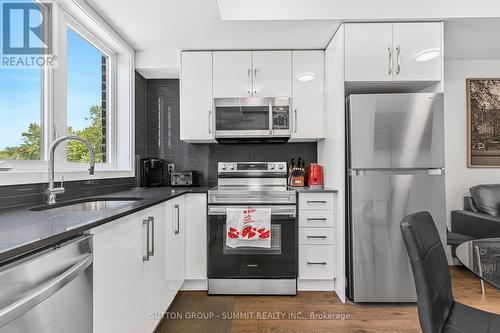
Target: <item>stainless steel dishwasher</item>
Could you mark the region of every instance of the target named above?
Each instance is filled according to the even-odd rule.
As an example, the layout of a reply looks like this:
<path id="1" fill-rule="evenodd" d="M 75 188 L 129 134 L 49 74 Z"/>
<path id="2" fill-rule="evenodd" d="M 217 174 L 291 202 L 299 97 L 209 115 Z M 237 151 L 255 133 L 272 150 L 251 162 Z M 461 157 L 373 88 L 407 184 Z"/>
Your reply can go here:
<path id="1" fill-rule="evenodd" d="M 92 333 L 92 279 L 93 267 L 92 240 L 91 236 L 84 236 L 42 251 L 40 251 L 11 263 L 0 268 L 0 333 Z"/>

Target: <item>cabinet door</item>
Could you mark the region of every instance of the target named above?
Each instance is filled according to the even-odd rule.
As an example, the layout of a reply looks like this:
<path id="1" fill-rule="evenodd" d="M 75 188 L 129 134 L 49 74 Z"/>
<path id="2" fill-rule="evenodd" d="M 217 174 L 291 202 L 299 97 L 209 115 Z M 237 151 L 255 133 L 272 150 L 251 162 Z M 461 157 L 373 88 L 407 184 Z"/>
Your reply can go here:
<path id="1" fill-rule="evenodd" d="M 166 273 L 168 288 L 168 297 L 169 303 L 171 302 L 181 287 L 185 279 L 185 255 L 186 251 L 185 234 L 185 196 L 180 197 L 166 202 Z"/>
<path id="2" fill-rule="evenodd" d="M 345 77 L 346 81 L 391 81 L 393 69 L 392 66 L 393 53 L 392 48 L 392 23 L 354 23 L 345 25 Z"/>
<path id="3" fill-rule="evenodd" d="M 213 127 L 213 116 L 212 79 L 212 52 L 183 52 L 181 55 L 181 88 L 180 92 L 181 96 L 180 113 L 180 136 L 181 140 L 196 142 L 214 142 Z"/>
<path id="4" fill-rule="evenodd" d="M 291 97 L 291 51 L 252 51 L 253 77 L 253 97 Z"/>
<path id="5" fill-rule="evenodd" d="M 293 130 L 292 139 L 320 139 L 324 137 L 324 51 L 294 51 L 292 54 L 292 64 L 293 96 L 292 100 L 293 104 L 292 122 Z"/>
<path id="6" fill-rule="evenodd" d="M 394 79 L 401 81 L 440 81 L 442 77 L 442 23 L 438 22 L 427 22 L 423 23 L 394 23 L 393 29 L 394 65 Z"/>
<path id="7" fill-rule="evenodd" d="M 92 230 L 94 258 L 93 269 L 93 299 L 94 333 L 100 333 L 119 332 L 128 333 L 144 332 L 144 325 L 143 282 L 142 278 L 143 272 L 143 256 L 145 252 L 144 242 L 146 234 L 141 221 L 136 213 L 98 227 Z"/>
<path id="8" fill-rule="evenodd" d="M 143 224 L 149 223 L 150 251 L 149 260 L 145 261 L 143 265 L 143 281 L 142 288 L 143 292 L 144 314 L 145 332 L 152 332 L 161 319 L 163 314 L 167 309 L 169 305 L 168 300 L 168 285 L 166 275 L 166 236 L 165 205 L 157 205 L 140 213 L 140 219 Z"/>
<path id="9" fill-rule="evenodd" d="M 185 206 L 190 208 L 186 210 L 186 280 L 203 280 L 207 279 L 207 194 L 187 194 Z"/>
<path id="10" fill-rule="evenodd" d="M 250 51 L 218 51 L 213 53 L 213 94 L 214 98 L 242 98 L 251 96 L 252 70 L 252 55 Z"/>

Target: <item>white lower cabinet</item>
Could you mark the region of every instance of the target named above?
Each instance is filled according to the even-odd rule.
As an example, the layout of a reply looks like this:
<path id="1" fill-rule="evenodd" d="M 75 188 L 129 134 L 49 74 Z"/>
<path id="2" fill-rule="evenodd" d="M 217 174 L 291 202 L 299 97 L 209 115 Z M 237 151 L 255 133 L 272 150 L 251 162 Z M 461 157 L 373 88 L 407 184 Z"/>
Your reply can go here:
<path id="1" fill-rule="evenodd" d="M 323 290 L 332 291 L 335 287 L 335 274 L 334 251 L 335 242 L 334 215 L 334 193 L 326 192 L 320 192 L 316 193 L 299 193 L 298 207 L 299 215 L 299 257 L 298 262 L 299 270 L 298 279 L 299 277 L 298 290 Z"/>
<path id="2" fill-rule="evenodd" d="M 185 275 L 185 213 L 184 196 L 180 197 L 108 223 L 91 230 L 93 235 L 94 259 L 93 273 L 94 295 L 94 333 L 122 332 L 121 333 L 153 332 L 184 281 Z"/>
<path id="3" fill-rule="evenodd" d="M 168 287 L 168 294 L 167 296 L 168 304 L 170 304 L 181 287 L 185 279 L 185 262 L 186 258 L 185 239 L 186 235 L 185 218 L 185 213 L 186 209 L 185 202 L 185 196 L 182 196 L 165 203 L 166 211 L 166 270 L 165 270 Z"/>
<path id="4" fill-rule="evenodd" d="M 185 204 L 187 208 L 186 211 L 186 281 L 182 288 L 186 290 L 206 290 L 207 286 L 207 193 L 191 193 L 186 195 Z"/>
<path id="5" fill-rule="evenodd" d="M 142 298 L 143 288 L 143 258 L 145 246 L 145 230 L 137 214 L 132 214 L 96 228 L 92 230 L 94 259 L 93 268 L 93 333 L 120 332 L 142 332 L 145 326 L 145 306 Z"/>
<path id="6" fill-rule="evenodd" d="M 334 275 L 333 250 L 333 246 L 329 245 L 301 245 L 299 249 L 299 279 L 326 280 L 333 280 Z"/>

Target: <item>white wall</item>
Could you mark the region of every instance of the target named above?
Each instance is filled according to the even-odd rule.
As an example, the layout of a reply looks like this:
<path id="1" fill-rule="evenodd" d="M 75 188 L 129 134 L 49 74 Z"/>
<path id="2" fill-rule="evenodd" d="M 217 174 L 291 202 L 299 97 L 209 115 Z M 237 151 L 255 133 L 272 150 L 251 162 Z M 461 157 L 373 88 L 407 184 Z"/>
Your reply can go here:
<path id="1" fill-rule="evenodd" d="M 467 168 L 467 157 L 466 92 L 465 79 L 470 78 L 500 78 L 500 60 L 492 60 L 488 61 L 482 60 L 477 61 L 465 60 L 447 60 L 445 64 L 445 94 L 444 99 L 445 107 L 445 146 L 447 213 L 447 223 L 450 224 L 450 210 L 462 209 L 463 197 L 471 186 L 483 183 L 500 183 L 500 168 Z"/>

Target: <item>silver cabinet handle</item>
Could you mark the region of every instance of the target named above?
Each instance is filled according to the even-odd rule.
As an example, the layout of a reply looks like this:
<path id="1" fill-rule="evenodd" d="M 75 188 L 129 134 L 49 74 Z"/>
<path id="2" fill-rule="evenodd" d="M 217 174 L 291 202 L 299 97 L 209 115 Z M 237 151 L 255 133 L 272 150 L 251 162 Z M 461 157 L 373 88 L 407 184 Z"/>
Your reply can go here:
<path id="1" fill-rule="evenodd" d="M 257 75 L 257 69 L 254 69 L 253 82 L 253 93 L 256 94 L 257 92 L 257 83 L 256 79 Z"/>
<path id="2" fill-rule="evenodd" d="M 390 75 L 392 74 L 392 61 L 393 63 L 392 56 L 392 48 L 390 44 L 387 48 L 388 54 L 388 69 L 387 74 Z"/>
<path id="3" fill-rule="evenodd" d="M 155 250 L 155 221 L 153 216 L 149 216 L 151 217 L 148 217 L 148 223 L 150 223 L 151 227 L 151 240 L 150 242 L 151 246 L 151 250 L 147 252 L 149 256 L 154 256 Z"/>
<path id="4" fill-rule="evenodd" d="M 247 89 L 248 87 L 247 92 L 248 94 L 252 94 L 251 93 L 253 89 L 253 86 L 251 76 L 251 69 L 248 69 L 247 74 Z"/>
<path id="5" fill-rule="evenodd" d="M 328 202 L 324 200 L 308 200 L 307 203 L 318 203 L 325 204 Z"/>
<path id="6" fill-rule="evenodd" d="M 93 254 L 87 254 L 86 256 L 60 275 L 50 280 L 34 290 L 33 292 L 17 301 L 1 309 L 0 310 L 0 327 L 2 327 L 9 322 L 30 310 L 42 302 L 72 281 L 92 264 L 93 258 Z"/>
<path id="7" fill-rule="evenodd" d="M 294 133 L 297 133 L 298 123 L 298 113 L 296 107 L 294 110 Z"/>
<path id="8" fill-rule="evenodd" d="M 256 268 L 259 266 L 256 264 L 246 264 L 246 267 L 252 268 Z"/>
<path id="9" fill-rule="evenodd" d="M 208 126 L 208 130 L 209 134 L 212 134 L 212 110 L 209 110 L 208 113 L 208 121 L 209 119 Z"/>
<path id="10" fill-rule="evenodd" d="M 176 235 L 180 233 L 180 219 L 179 204 L 177 204 L 175 205 L 176 215 L 176 230 L 174 232 Z"/>
<path id="11" fill-rule="evenodd" d="M 327 221 L 327 218 L 307 218 L 308 221 Z"/>
<path id="12" fill-rule="evenodd" d="M 320 235 L 307 235 L 307 238 L 310 239 L 326 239 L 327 237 L 328 236 Z"/>
<path id="13" fill-rule="evenodd" d="M 320 262 L 311 262 L 307 261 L 307 264 L 310 265 L 327 265 L 327 262 L 324 261 Z"/>
<path id="14" fill-rule="evenodd" d="M 150 227 L 149 220 L 147 219 L 143 219 L 143 226 L 146 226 L 146 248 L 145 255 L 143 255 L 143 262 L 149 261 L 150 257 L 149 259 L 150 253 L 149 255 L 150 241 L 149 235 L 150 233 Z"/>
<path id="15" fill-rule="evenodd" d="M 400 45 L 397 45 L 396 49 L 397 53 L 397 65 L 396 74 L 400 74 L 401 70 L 401 64 L 400 53 L 401 49 Z"/>

